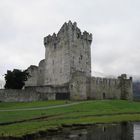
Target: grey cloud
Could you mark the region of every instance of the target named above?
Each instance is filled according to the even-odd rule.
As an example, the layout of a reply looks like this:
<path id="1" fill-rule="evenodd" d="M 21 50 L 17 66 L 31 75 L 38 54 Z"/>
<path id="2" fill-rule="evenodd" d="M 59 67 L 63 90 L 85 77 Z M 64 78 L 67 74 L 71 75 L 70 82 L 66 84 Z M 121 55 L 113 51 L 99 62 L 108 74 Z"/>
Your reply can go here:
<path id="1" fill-rule="evenodd" d="M 1 75 L 5 73 L 7 69 L 12 69 L 16 67 L 24 69 L 31 64 L 38 65 L 39 61 L 44 58 L 44 54 L 43 37 L 54 32 L 57 32 L 61 26 L 64 22 L 69 20 L 76 21 L 78 25 L 82 30 L 86 30 L 93 33 L 92 54 L 92 66 L 93 74 L 98 73 L 101 75 L 117 75 L 121 73 L 127 73 L 133 75 L 139 75 L 140 67 L 139 65 L 140 61 L 140 44 L 139 40 L 140 32 L 140 10 L 139 8 L 140 4 L 139 0 L 99 0 L 73 0 L 69 1 L 63 0 L 53 0 L 55 1 L 47 0 L 40 0 L 42 1 L 34 0 L 12 0 L 1 0 L 0 11 L 0 61 L 0 73 Z"/>

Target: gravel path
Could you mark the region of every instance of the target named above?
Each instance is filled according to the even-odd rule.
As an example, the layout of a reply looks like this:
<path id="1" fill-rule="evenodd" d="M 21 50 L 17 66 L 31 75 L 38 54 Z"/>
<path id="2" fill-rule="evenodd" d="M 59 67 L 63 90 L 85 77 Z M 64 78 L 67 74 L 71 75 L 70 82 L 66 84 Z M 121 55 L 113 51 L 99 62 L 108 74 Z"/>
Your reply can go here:
<path id="1" fill-rule="evenodd" d="M 0 110 L 0 112 L 7 112 L 20 111 L 26 111 L 39 110 L 43 110 L 57 108 L 66 107 L 75 105 L 83 103 L 86 103 L 84 102 L 76 102 L 68 104 L 58 105 L 53 106 L 41 107 L 27 108 L 23 108 L 19 109 L 21 108 L 16 109 L 12 109 Z"/>

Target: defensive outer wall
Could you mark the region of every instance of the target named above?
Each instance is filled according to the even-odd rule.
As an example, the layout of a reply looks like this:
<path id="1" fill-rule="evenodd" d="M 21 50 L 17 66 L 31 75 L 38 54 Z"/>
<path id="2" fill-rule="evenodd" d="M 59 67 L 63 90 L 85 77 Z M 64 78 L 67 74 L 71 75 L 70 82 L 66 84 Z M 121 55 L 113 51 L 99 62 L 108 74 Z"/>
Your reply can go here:
<path id="1" fill-rule="evenodd" d="M 57 34 L 49 35 L 44 38 L 45 54 L 45 59 L 41 60 L 38 66 L 31 65 L 27 70 L 30 76 L 26 82 L 24 90 L 0 90 L 0 101 L 8 101 L 6 102 L 15 101 L 31 101 L 46 100 L 69 99 L 73 100 L 102 99 L 120 99 L 131 100 L 133 99 L 132 84 L 132 78 L 127 78 L 127 74 L 123 74 L 117 78 L 109 78 L 91 77 L 91 48 L 90 48 L 92 41 L 92 35 L 85 31 L 83 32 L 76 26 L 78 24 L 70 22 L 64 24 L 60 30 Z"/>
<path id="2" fill-rule="evenodd" d="M 9 90 L 1 89 L 0 92 L 0 101 L 9 102 L 15 102 L 13 101 L 22 102 L 35 101 L 52 100 L 69 99 L 74 100 L 78 100 L 97 99 L 120 99 L 131 100 L 133 99 L 132 88 L 132 79 L 127 79 L 125 74 L 117 78 L 119 79 L 98 78 L 96 77 L 89 78 L 91 77 L 86 77 L 84 73 L 78 72 L 73 75 L 73 78 L 69 84 L 67 84 L 59 86 L 34 86 L 26 87 L 26 89 L 22 90 Z"/>

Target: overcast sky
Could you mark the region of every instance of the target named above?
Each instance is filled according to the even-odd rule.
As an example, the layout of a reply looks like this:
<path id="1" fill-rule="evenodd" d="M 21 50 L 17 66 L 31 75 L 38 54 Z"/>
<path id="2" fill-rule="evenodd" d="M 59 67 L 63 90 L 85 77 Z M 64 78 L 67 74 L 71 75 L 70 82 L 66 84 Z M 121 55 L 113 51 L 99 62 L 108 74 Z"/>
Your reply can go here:
<path id="1" fill-rule="evenodd" d="M 6 73 L 7 69 L 11 69 L 15 68 L 22 69 L 26 69 L 30 64 L 38 65 L 39 61 L 44 58 L 45 54 L 45 49 L 43 45 L 43 37 L 58 31 L 64 22 L 71 20 L 72 22 L 76 21 L 79 28 L 83 31 L 85 30 L 93 34 L 93 40 L 91 48 L 92 50 L 92 69 L 93 75 L 101 75 L 105 76 L 112 75 L 118 75 L 122 73 L 126 73 L 132 75 L 136 75 L 140 76 L 140 0 L 0 0 L 0 76 L 0 80 L 5 72 Z"/>

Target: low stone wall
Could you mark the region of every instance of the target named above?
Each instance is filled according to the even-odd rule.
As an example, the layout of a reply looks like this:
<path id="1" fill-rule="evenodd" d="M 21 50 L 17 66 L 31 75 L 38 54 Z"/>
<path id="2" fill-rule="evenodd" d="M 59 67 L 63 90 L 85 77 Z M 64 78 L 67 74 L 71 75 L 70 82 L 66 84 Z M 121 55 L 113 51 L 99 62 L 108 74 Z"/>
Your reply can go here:
<path id="1" fill-rule="evenodd" d="M 31 90 L 34 91 L 38 93 L 42 96 L 42 95 L 45 96 L 43 95 L 47 96 L 42 98 L 47 98 L 49 100 L 61 100 L 68 99 L 66 100 L 70 99 L 69 85 L 67 84 L 59 86 L 58 85 L 54 86 L 49 85 L 45 86 L 33 86 L 24 88 L 27 90 Z"/>
<path id="2" fill-rule="evenodd" d="M 58 100 L 66 99 L 70 99 L 69 90 L 69 89 L 68 85 L 64 85 L 66 86 L 55 86 L 57 87 L 51 86 L 32 86 L 28 87 L 23 90 L 9 89 L 0 89 L 0 102 L 29 102 L 34 101 L 51 100 L 55 100 L 60 99 Z"/>
<path id="3" fill-rule="evenodd" d="M 0 92 L 0 102 L 27 102 L 36 101 L 49 100 L 53 100 L 55 99 L 55 95 L 53 93 L 49 94 L 36 92 L 35 90 L 24 90 L 8 89 L 1 89 Z"/>
<path id="4" fill-rule="evenodd" d="M 3 102 L 22 102 L 35 101 L 39 100 L 40 96 L 37 92 L 31 91 L 22 90 L 8 89 L 1 89 L 0 92 L 0 101 Z"/>
<path id="5" fill-rule="evenodd" d="M 33 86 L 25 87 L 25 90 L 30 90 L 35 91 L 41 93 L 48 93 L 46 94 L 51 93 L 49 94 L 54 93 L 68 93 L 69 91 L 69 85 L 67 84 L 68 85 L 56 86 L 49 85 L 45 86 Z"/>

